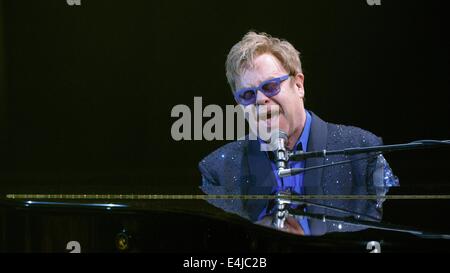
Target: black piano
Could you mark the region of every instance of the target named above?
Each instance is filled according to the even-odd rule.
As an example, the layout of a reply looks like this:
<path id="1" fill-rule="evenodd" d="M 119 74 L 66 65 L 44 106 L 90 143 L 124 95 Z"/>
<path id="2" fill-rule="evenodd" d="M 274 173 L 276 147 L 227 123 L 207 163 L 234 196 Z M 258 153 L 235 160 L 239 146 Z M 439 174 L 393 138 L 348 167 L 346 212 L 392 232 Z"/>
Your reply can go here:
<path id="1" fill-rule="evenodd" d="M 36 201 L 28 200 L 2 200 L 0 210 L 0 252 L 40 252 L 75 253 L 112 252 L 125 253 L 129 252 L 226 253 L 281 253 L 308 252 L 421 252 L 450 251 L 450 240 L 443 238 L 426 238 L 403 232 L 368 228 L 361 231 L 344 233 L 332 233 L 317 237 L 298 236 L 254 224 L 237 216 L 223 212 L 211 206 L 204 200 L 174 201 L 115 201 L 77 202 L 65 200 Z"/>

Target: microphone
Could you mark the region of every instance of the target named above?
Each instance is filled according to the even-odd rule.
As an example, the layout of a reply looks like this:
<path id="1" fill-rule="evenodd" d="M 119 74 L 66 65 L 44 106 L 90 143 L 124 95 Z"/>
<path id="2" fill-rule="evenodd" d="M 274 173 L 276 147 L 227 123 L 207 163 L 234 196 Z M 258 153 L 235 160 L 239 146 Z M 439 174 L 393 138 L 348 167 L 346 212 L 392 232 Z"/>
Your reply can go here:
<path id="1" fill-rule="evenodd" d="M 283 131 L 278 129 L 273 132 L 272 137 L 275 137 L 274 158 L 275 164 L 279 173 L 287 168 L 287 163 L 289 158 L 287 148 L 286 150 L 286 146 L 288 139 L 288 134 Z"/>
<path id="2" fill-rule="evenodd" d="M 400 144 L 384 145 L 364 147 L 357 147 L 349 148 L 338 150 L 327 151 L 327 150 L 307 152 L 300 151 L 296 151 L 289 154 L 289 158 L 293 161 L 302 161 L 309 158 L 318 157 L 325 157 L 328 155 L 352 155 L 364 153 L 379 153 L 396 151 L 405 150 L 410 150 L 423 148 L 443 146 L 446 145 L 450 145 L 450 140 L 419 140 L 414 142 Z"/>
<path id="3" fill-rule="evenodd" d="M 325 157 L 328 155 L 351 155 L 367 153 L 373 153 L 366 157 L 340 161 L 334 163 L 303 168 L 287 168 L 278 170 L 278 175 L 281 177 L 296 175 L 307 171 L 344 164 L 347 164 L 355 161 L 369 159 L 378 156 L 384 152 L 388 152 L 404 150 L 410 150 L 443 146 L 450 146 L 450 140 L 419 140 L 408 143 L 388 145 L 349 148 L 338 150 L 327 151 L 327 150 L 307 152 L 300 151 L 296 151 L 288 153 L 288 159 L 292 161 L 302 161 L 309 158 L 318 157 Z"/>
<path id="4" fill-rule="evenodd" d="M 292 170 L 288 168 L 289 155 L 290 153 L 286 147 L 288 141 L 288 137 L 287 133 L 281 130 L 277 129 L 272 133 L 271 144 L 275 139 L 274 154 L 274 159 L 277 170 L 277 174 L 281 178 L 285 176 L 291 175 Z M 285 228 L 286 224 L 286 219 L 289 215 L 289 210 L 291 202 L 290 198 L 288 198 L 291 194 L 291 190 L 283 190 L 277 192 L 275 200 L 275 212 L 272 221 L 272 225 L 277 229 L 281 230 Z M 284 188 L 284 183 L 282 178 L 281 181 L 281 187 Z"/>

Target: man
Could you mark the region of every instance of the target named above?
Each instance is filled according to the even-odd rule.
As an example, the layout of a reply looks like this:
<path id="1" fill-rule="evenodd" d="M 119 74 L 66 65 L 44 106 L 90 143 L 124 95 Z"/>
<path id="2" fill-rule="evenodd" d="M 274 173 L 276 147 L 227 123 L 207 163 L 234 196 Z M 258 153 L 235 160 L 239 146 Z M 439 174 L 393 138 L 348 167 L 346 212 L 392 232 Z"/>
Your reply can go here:
<path id="1" fill-rule="evenodd" d="M 304 103 L 305 89 L 299 53 L 289 42 L 278 39 L 264 33 L 248 32 L 229 52 L 226 63 L 226 73 L 228 81 L 237 102 L 245 107 L 256 106 L 256 115 L 261 115 L 260 109 L 264 109 L 264 117 L 257 120 L 270 128 L 276 117 L 279 129 L 287 133 L 286 149 L 308 151 L 335 150 L 353 147 L 381 145 L 383 141 L 371 133 L 355 127 L 331 124 L 322 120 L 312 112 L 305 110 Z M 202 190 L 208 194 L 265 195 L 288 189 L 292 194 L 307 195 L 354 195 L 385 194 L 387 187 L 398 182 L 391 172 L 387 163 L 382 156 L 364 154 L 355 156 L 329 156 L 325 158 L 312 158 L 299 162 L 289 162 L 289 167 L 301 168 L 324 165 L 352 159 L 350 163 L 314 169 L 294 176 L 280 178 L 270 152 L 261 151 L 262 139 L 256 140 L 241 140 L 230 143 L 213 152 L 199 163 L 203 181 Z M 381 220 L 381 202 L 374 200 L 330 200 L 309 200 L 320 205 L 308 205 L 304 210 L 308 213 L 319 215 L 330 215 L 340 217 L 351 215 L 364 220 Z M 232 200 L 214 200 L 209 202 L 227 211 L 235 213 L 254 222 L 270 226 L 273 218 L 273 206 L 266 200 L 252 200 L 234 199 Z M 337 222 L 333 222 L 289 216 L 286 220 L 285 231 L 301 235 L 320 235 L 328 232 L 357 230 L 357 227 Z M 276 107 L 279 113 L 270 111 Z"/>

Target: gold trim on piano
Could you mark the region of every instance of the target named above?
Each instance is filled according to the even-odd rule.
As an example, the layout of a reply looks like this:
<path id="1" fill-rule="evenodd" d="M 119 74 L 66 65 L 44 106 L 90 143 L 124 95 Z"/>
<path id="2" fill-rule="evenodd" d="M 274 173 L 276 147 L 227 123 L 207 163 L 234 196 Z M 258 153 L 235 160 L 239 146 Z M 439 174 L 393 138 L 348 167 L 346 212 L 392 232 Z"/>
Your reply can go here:
<path id="1" fill-rule="evenodd" d="M 113 200 L 201 200 L 224 199 L 242 199 L 246 200 L 253 199 L 262 199 L 269 200 L 279 198 L 274 195 L 169 195 L 147 194 L 16 194 L 14 193 L 5 195 L 7 199 L 59 199 L 82 200 L 106 200 L 104 199 Z M 413 200 L 446 199 L 450 199 L 450 195 L 389 195 L 385 196 L 371 195 L 291 195 L 287 196 L 283 196 L 283 199 L 298 200 L 314 199 L 325 200 L 336 200 L 340 199 L 361 200 L 378 200 L 380 199 Z"/>

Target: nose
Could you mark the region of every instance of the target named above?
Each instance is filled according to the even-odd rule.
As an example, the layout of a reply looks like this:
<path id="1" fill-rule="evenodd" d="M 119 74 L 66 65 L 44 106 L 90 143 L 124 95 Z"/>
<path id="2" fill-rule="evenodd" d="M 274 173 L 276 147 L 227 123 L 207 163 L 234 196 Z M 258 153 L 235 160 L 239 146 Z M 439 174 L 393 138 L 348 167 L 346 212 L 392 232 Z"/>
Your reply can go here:
<path id="1" fill-rule="evenodd" d="M 263 93 L 259 91 L 257 91 L 256 98 L 256 104 L 259 105 L 265 105 L 269 103 L 270 101 L 270 99 Z"/>

